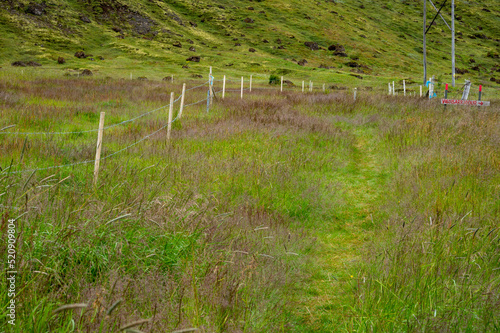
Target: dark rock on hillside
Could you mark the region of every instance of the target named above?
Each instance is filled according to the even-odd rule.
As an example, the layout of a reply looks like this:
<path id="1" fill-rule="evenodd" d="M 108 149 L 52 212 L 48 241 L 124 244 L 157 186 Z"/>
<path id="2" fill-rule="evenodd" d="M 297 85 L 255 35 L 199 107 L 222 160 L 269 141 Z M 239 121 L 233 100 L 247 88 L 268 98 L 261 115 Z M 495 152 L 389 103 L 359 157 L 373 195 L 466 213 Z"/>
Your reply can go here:
<path id="1" fill-rule="evenodd" d="M 298 61 L 298 65 L 303 66 L 308 63 L 306 59 L 301 59 L 303 60 Z"/>
<path id="2" fill-rule="evenodd" d="M 120 33 L 122 32 L 122 29 L 116 26 L 115 26 L 111 29 L 114 31 Z"/>
<path id="3" fill-rule="evenodd" d="M 362 66 L 358 63 L 354 61 L 350 61 L 346 63 L 345 64 L 345 65 L 352 68 L 357 68 Z"/>
<path id="4" fill-rule="evenodd" d="M 183 65 L 182 67 L 183 69 L 187 69 L 190 67 L 187 65 Z"/>
<path id="5" fill-rule="evenodd" d="M 150 33 L 153 26 L 157 25 L 158 24 L 154 21 L 137 13 L 133 12 L 129 14 L 128 19 L 128 23 L 132 26 L 134 31 L 137 33 L 142 35 Z"/>
<path id="6" fill-rule="evenodd" d="M 363 77 L 359 75 L 354 74 L 350 74 L 350 75 L 359 79 L 363 79 Z"/>
<path id="7" fill-rule="evenodd" d="M 500 79 L 497 79 L 493 77 L 491 77 L 490 80 L 491 82 L 500 83 Z"/>
<path id="8" fill-rule="evenodd" d="M 305 42 L 304 45 L 309 48 L 314 51 L 317 50 L 319 50 L 319 47 L 317 43 L 315 42 Z"/>
<path id="9" fill-rule="evenodd" d="M 33 14 L 31 15 L 41 16 L 45 14 L 46 13 L 45 10 L 46 5 L 43 3 L 44 4 L 39 4 L 31 2 L 28 6 L 26 10 L 26 13 Z"/>
<path id="10" fill-rule="evenodd" d="M 192 26 L 190 27 L 197 27 L 197 24 L 191 21 L 188 23 Z"/>
<path id="11" fill-rule="evenodd" d="M 74 55 L 75 57 L 80 58 L 85 58 L 86 56 L 84 52 L 82 51 L 77 51 Z"/>
<path id="12" fill-rule="evenodd" d="M 269 43 L 270 42 L 266 39 L 265 39 L 261 42 L 265 43 Z"/>
<path id="13" fill-rule="evenodd" d="M 204 77 L 200 74 L 192 74 L 191 76 L 194 78 L 202 78 Z"/>
<path id="14" fill-rule="evenodd" d="M 257 51 L 253 48 L 249 48 L 249 52 L 252 52 L 253 53 Z"/>
<path id="15" fill-rule="evenodd" d="M 187 39 L 186 42 L 190 44 L 194 44 L 194 41 L 190 40 L 192 39 Z"/>
<path id="16" fill-rule="evenodd" d="M 284 49 L 286 48 L 282 45 L 278 46 L 278 49 Z"/>
<path id="17" fill-rule="evenodd" d="M 192 56 L 188 58 L 187 57 L 186 61 L 196 62 L 200 62 L 201 59 L 200 56 Z"/>
<path id="18" fill-rule="evenodd" d="M 239 43 L 235 43 L 234 47 L 235 46 L 241 46 L 241 44 Z"/>
<path id="19" fill-rule="evenodd" d="M 79 74 L 82 76 L 92 76 L 93 74 L 90 70 L 86 69 L 85 69 Z"/>
<path id="20" fill-rule="evenodd" d="M 194 52 L 196 51 L 194 47 L 192 45 L 189 49 L 189 51 Z"/>
<path id="21" fill-rule="evenodd" d="M 33 61 L 26 61 L 28 62 L 22 61 L 16 61 L 12 63 L 12 66 L 19 67 L 38 67 L 42 65 L 38 63 Z"/>
<path id="22" fill-rule="evenodd" d="M 331 69 L 332 67 L 327 66 L 323 64 L 322 64 L 317 68 L 324 69 Z"/>
<path id="23" fill-rule="evenodd" d="M 470 72 L 466 69 L 462 69 L 457 67 L 455 69 L 455 73 L 458 74 L 463 74 L 468 73 Z"/>
<path id="24" fill-rule="evenodd" d="M 147 81 L 148 80 L 147 77 L 138 77 L 137 80 L 142 81 Z"/>
<path id="25" fill-rule="evenodd" d="M 168 77 L 165 77 L 161 80 L 164 81 L 172 81 L 172 77 L 170 76 L 166 76 Z"/>
<path id="26" fill-rule="evenodd" d="M 177 22 L 179 25 L 184 26 L 186 26 L 185 25 L 182 20 L 179 16 L 172 12 L 169 12 L 165 14 L 167 17 Z"/>
<path id="27" fill-rule="evenodd" d="M 486 56 L 487 57 L 494 59 L 498 59 L 500 58 L 499 54 L 491 51 L 489 51 Z"/>
<path id="28" fill-rule="evenodd" d="M 277 44 L 281 44 L 282 43 L 281 39 L 278 38 L 276 41 Z"/>
<path id="29" fill-rule="evenodd" d="M 175 41 L 172 45 L 175 47 L 182 48 L 182 44 L 178 41 Z"/>
<path id="30" fill-rule="evenodd" d="M 284 80 L 283 83 L 285 86 L 291 87 L 295 86 L 293 82 L 289 80 Z"/>
<path id="31" fill-rule="evenodd" d="M 58 57 L 58 61 L 57 59 L 58 64 L 64 64 L 66 62 L 64 58 L 62 57 Z"/>
<path id="32" fill-rule="evenodd" d="M 250 18 L 245 18 L 243 21 L 246 23 L 254 23 L 254 20 Z"/>
<path id="33" fill-rule="evenodd" d="M 87 16 L 83 15 L 79 17 L 80 20 L 85 23 L 91 23 L 91 21 Z"/>

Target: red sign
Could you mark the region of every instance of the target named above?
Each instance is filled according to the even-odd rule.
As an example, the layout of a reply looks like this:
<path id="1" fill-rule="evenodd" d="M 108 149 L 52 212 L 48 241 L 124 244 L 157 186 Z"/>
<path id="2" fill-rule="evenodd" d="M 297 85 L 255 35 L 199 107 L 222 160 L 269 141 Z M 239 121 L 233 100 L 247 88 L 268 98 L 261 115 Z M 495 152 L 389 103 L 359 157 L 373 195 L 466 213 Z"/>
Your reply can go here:
<path id="1" fill-rule="evenodd" d="M 489 106 L 491 102 L 487 101 L 475 101 L 467 100 L 447 99 L 441 99 L 441 104 L 461 105 L 465 105 L 482 106 Z"/>

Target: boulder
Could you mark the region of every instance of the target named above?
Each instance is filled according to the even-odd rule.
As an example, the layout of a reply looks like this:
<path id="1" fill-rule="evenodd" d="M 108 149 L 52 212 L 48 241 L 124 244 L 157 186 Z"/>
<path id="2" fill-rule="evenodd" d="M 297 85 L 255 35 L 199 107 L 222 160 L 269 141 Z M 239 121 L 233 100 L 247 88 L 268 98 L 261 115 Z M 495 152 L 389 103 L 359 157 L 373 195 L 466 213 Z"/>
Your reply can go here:
<path id="1" fill-rule="evenodd" d="M 298 62 L 297 64 L 301 66 L 306 66 L 304 65 L 308 63 L 306 59 L 303 59 L 299 61 Z"/>
<path id="2" fill-rule="evenodd" d="M 309 48 L 309 49 L 313 51 L 318 50 L 319 50 L 319 47 L 317 43 L 315 42 L 305 42 L 304 45 Z"/>
<path id="3" fill-rule="evenodd" d="M 28 6 L 26 10 L 26 13 L 33 14 L 31 15 L 41 16 L 45 14 L 46 13 L 45 10 L 46 5 L 44 4 L 39 4 L 31 2 Z"/>
<path id="4" fill-rule="evenodd" d="M 66 62 L 64 58 L 62 57 L 58 57 L 58 61 L 57 59 L 58 64 L 64 64 Z"/>
<path id="5" fill-rule="evenodd" d="M 189 48 L 189 51 L 196 52 L 195 48 L 192 46 Z"/>
<path id="6" fill-rule="evenodd" d="M 253 48 L 249 48 L 249 52 L 252 52 L 253 53 L 257 51 Z"/>
<path id="7" fill-rule="evenodd" d="M 85 69 L 79 74 L 82 76 L 92 76 L 93 74 L 90 70 L 86 69 Z"/>
<path id="8" fill-rule="evenodd" d="M 182 48 L 182 44 L 178 41 L 175 41 L 172 45 L 175 47 Z"/>
<path id="9" fill-rule="evenodd" d="M 84 58 L 86 57 L 84 52 L 82 51 L 77 51 L 74 56 L 78 58 Z"/>
<path id="10" fill-rule="evenodd" d="M 187 57 L 186 61 L 196 62 L 200 62 L 201 59 L 200 56 L 192 56 L 188 58 Z"/>
<path id="11" fill-rule="evenodd" d="M 87 16 L 83 15 L 82 15 L 79 17 L 82 22 L 87 23 L 91 23 L 91 21 Z"/>
<path id="12" fill-rule="evenodd" d="M 26 61 L 28 62 L 22 61 L 16 61 L 12 63 L 12 66 L 19 67 L 38 67 L 42 65 L 38 63 L 33 61 Z"/>

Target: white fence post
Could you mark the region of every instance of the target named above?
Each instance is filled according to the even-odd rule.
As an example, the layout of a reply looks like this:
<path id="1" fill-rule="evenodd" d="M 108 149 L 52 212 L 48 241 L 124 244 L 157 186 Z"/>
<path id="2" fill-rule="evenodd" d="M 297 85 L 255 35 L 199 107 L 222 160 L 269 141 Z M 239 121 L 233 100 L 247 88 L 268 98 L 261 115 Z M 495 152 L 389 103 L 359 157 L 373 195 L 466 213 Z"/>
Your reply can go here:
<path id="1" fill-rule="evenodd" d="M 212 66 L 210 66 L 209 69 L 209 78 L 208 82 L 209 88 L 209 104 L 212 104 L 212 93 L 213 93 L 211 85 L 212 79 Z"/>
<path id="2" fill-rule="evenodd" d="M 325 84 L 323 84 L 323 92 L 327 91 L 325 89 Z"/>
<path id="3" fill-rule="evenodd" d="M 394 80 L 392 83 L 392 88 L 393 96 L 397 95 L 395 93 L 395 89 Z"/>
<path id="4" fill-rule="evenodd" d="M 243 99 L 243 94 L 244 80 L 243 75 L 241 78 L 241 99 Z"/>
<path id="5" fill-rule="evenodd" d="M 222 95 L 222 99 L 226 98 L 225 97 L 225 91 L 226 81 L 226 77 L 224 74 L 223 79 L 223 86 Z"/>
<path id="6" fill-rule="evenodd" d="M 403 80 L 403 86 L 404 92 L 404 96 L 406 96 L 406 89 L 405 80 Z"/>
<path id="7" fill-rule="evenodd" d="M 283 90 L 283 76 L 281 76 L 281 85 L 280 92 L 284 91 Z"/>
<path id="8" fill-rule="evenodd" d="M 94 185 L 97 185 L 98 176 L 99 172 L 100 160 L 102 146 L 103 132 L 104 126 L 105 112 L 101 112 L 100 115 L 99 128 L 97 141 L 96 150 L 95 162 L 94 171 Z"/>
<path id="9" fill-rule="evenodd" d="M 357 88 L 354 88 L 354 101 L 356 101 Z"/>
<path id="10" fill-rule="evenodd" d="M 392 84 L 388 83 L 388 94 L 391 95 L 391 85 Z"/>
<path id="11" fill-rule="evenodd" d="M 180 107 L 178 117 L 180 119 L 182 115 L 184 105 L 185 93 L 186 85 L 185 83 L 183 84 L 182 93 Z"/>
<path id="12" fill-rule="evenodd" d="M 304 81 L 302 81 L 302 92 L 304 92 L 304 89 L 305 85 Z"/>
<path id="13" fill-rule="evenodd" d="M 170 138 L 171 130 L 172 119 L 173 113 L 173 108 L 174 94 L 175 93 L 171 92 L 170 101 L 169 111 L 168 115 L 167 134 L 167 140 L 171 139 Z"/>
<path id="14" fill-rule="evenodd" d="M 422 85 L 420 85 L 420 97 L 422 97 Z"/>
<path id="15" fill-rule="evenodd" d="M 249 92 L 253 91 L 252 90 L 252 75 L 250 75 L 249 88 Z"/>

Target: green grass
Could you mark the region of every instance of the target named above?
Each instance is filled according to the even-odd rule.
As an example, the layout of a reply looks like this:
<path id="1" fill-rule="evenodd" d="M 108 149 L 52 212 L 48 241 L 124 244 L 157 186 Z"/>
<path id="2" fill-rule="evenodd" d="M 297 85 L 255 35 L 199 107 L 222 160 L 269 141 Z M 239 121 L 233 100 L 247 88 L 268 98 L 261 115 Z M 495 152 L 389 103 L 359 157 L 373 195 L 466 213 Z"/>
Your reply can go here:
<path id="1" fill-rule="evenodd" d="M 297 84 L 302 80 L 357 87 L 381 85 L 393 80 L 407 79 L 418 83 L 422 82 L 422 2 L 400 1 L 389 4 L 383 1 L 325 2 L 312 3 L 300 1 L 265 1 L 250 3 L 242 1 L 200 1 L 184 0 L 171 3 L 156 1 L 103 0 L 98 1 L 54 0 L 46 1 L 45 15 L 37 16 L 26 13 L 30 0 L 0 4 L 0 32 L 5 38 L 0 41 L 3 51 L 0 57 L 0 65 L 7 69 L 14 60 L 35 60 L 45 65 L 37 71 L 49 71 L 56 75 L 61 75 L 71 69 L 91 69 L 100 77 L 128 78 L 132 72 L 135 77 L 145 76 L 157 80 L 172 74 L 178 77 L 187 77 L 194 73 L 206 75 L 208 66 L 213 66 L 215 74 L 222 73 L 237 77 L 241 75 L 260 74 L 265 76 L 282 73 Z M 470 72 L 457 77 L 457 85 L 461 85 L 464 79 L 472 79 L 474 84 L 497 86 L 490 78 L 498 79 L 498 60 L 499 12 L 494 0 L 478 3 L 456 2 L 457 67 Z M 436 76 L 442 82 L 451 82 L 450 33 L 439 17 L 428 36 L 428 74 Z M 344 45 L 348 57 L 334 56 L 328 47 L 337 43 Z M 137 15 L 154 23 L 144 30 L 139 29 L 130 15 Z M 75 52 L 81 50 L 93 55 L 94 60 L 74 58 Z M 323 48 L 312 52 L 303 43 L 310 41 L 316 42 Z M 345 64 L 353 59 L 366 67 L 350 68 Z M 201 55 L 201 63 L 185 62 L 192 55 Z M 428 23 L 436 11 L 428 5 Z M 57 59 L 62 56 L 67 60 L 65 65 L 57 65 Z M 305 58 L 309 63 L 303 68 L 296 63 Z M 85 23 L 80 20 L 81 15 L 87 16 L 92 23 Z M 252 18 L 255 23 L 244 23 L 244 18 Z M 448 6 L 443 10 L 446 17 L 450 15 Z M 181 42 L 182 48 L 172 46 L 176 42 Z M 320 64 L 332 69 L 319 69 Z M 257 49 L 255 53 L 249 53 L 249 48 Z M 122 32 L 114 32 L 112 28 L 119 28 Z M 188 51 L 192 45 L 197 52 Z M 361 75 L 361 79 L 351 75 Z"/>
<path id="2" fill-rule="evenodd" d="M 386 96 L 360 91 L 355 103 L 350 92 L 310 93 L 257 89 L 240 100 L 239 92 L 228 92 L 226 99 L 215 101 L 208 114 L 204 103 L 184 110 L 182 119 L 176 122 L 169 142 L 164 131 L 102 162 L 97 186 L 93 185 L 93 163 L 26 173 L 10 173 L 5 170 L 20 171 L 94 159 L 96 133 L 28 136 L 2 134 L 0 193 L 2 216 L 1 255 L 6 258 L 5 220 L 17 217 L 18 326 L 7 326 L 3 310 L 0 325 L 5 331 L 112 332 L 137 319 L 152 319 L 138 328 L 144 331 L 169 331 L 192 327 L 218 332 L 459 331 L 494 331 L 498 329 L 498 245 L 499 189 L 498 100 L 493 99 L 491 108 L 444 108 L 432 100 Z M 8 131 L 71 131 L 96 129 L 100 111 L 106 111 L 106 125 L 114 124 L 166 104 L 171 91 L 179 92 L 181 86 L 167 82 L 46 77 L 30 77 L 9 72 L 0 77 L 0 128 L 14 124 Z M 104 131 L 103 156 L 114 153 L 165 125 L 167 117 L 165 108 L 130 123 Z M 188 92 L 186 104 L 205 98 L 205 88 Z M 87 303 L 87 308 L 53 312 L 63 304 Z M 1 284 L 0 305 L 9 302 L 5 284 Z M 121 299 L 109 316 L 110 308 Z"/>

